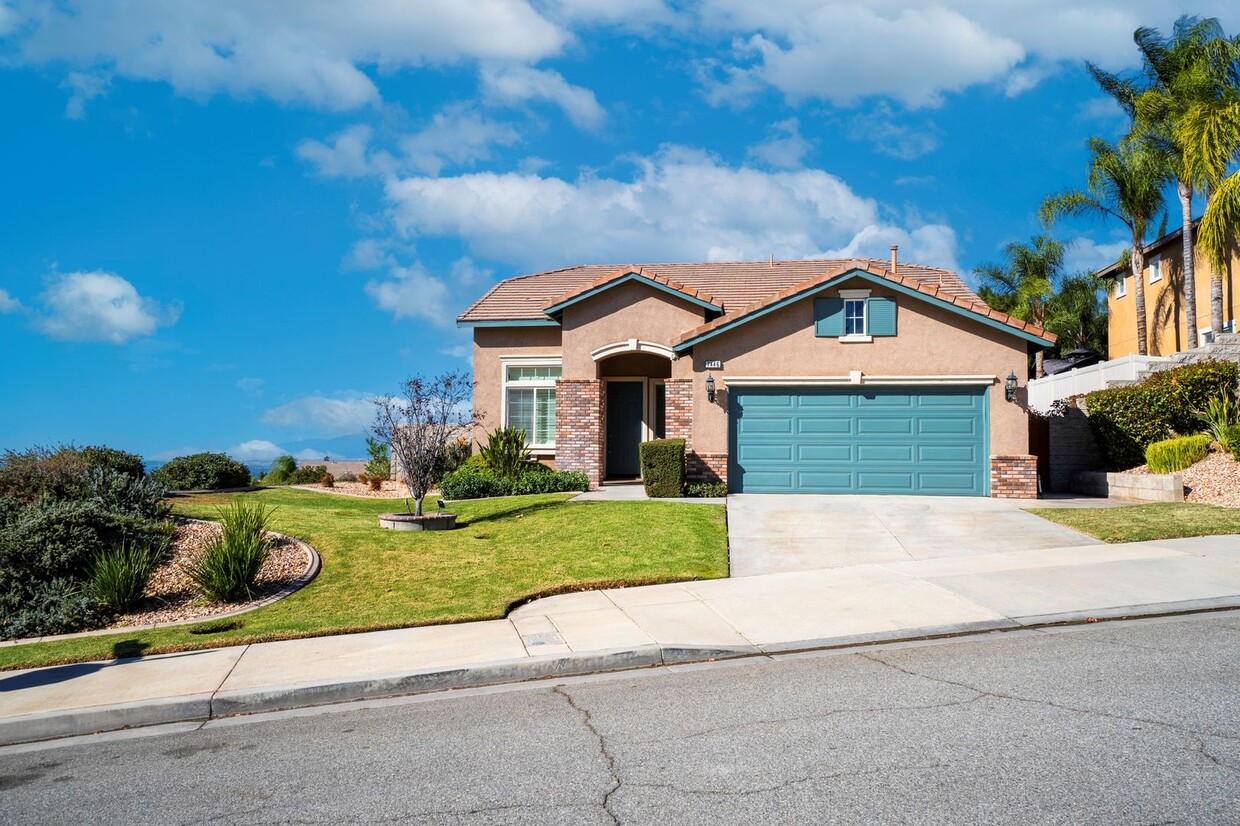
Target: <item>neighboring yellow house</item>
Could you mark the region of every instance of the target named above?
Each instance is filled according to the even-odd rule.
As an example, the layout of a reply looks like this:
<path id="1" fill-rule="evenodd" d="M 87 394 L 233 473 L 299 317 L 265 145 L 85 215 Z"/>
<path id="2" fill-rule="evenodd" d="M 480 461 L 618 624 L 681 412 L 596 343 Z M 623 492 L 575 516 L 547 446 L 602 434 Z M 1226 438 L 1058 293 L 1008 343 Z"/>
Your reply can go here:
<path id="1" fill-rule="evenodd" d="M 1199 245 L 1194 254 L 1198 341 L 1187 341 L 1182 265 L 1182 230 L 1177 230 L 1145 246 L 1146 266 L 1142 276 L 1145 288 L 1149 356 L 1165 356 L 1206 344 L 1212 332 L 1210 303 L 1211 269 Z M 1111 265 L 1097 273 L 1102 277 L 1115 280 L 1108 296 L 1109 320 L 1108 358 L 1113 359 L 1137 353 L 1136 297 L 1130 266 Z M 1240 307 L 1236 294 L 1240 273 L 1240 251 L 1233 245 L 1227 270 L 1223 277 L 1223 332 L 1236 332 L 1235 318 Z"/>

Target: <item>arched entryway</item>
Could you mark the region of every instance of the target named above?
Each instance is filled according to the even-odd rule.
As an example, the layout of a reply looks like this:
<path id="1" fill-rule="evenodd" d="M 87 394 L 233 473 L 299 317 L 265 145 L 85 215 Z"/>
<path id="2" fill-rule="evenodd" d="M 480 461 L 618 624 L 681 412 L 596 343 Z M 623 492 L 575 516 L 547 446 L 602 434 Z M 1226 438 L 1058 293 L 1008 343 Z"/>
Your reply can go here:
<path id="1" fill-rule="evenodd" d="M 665 346 L 633 340 L 594 350 L 598 378 L 602 384 L 603 442 L 603 479 L 634 479 L 640 476 L 639 446 L 641 442 L 657 438 L 664 438 L 666 434 L 666 394 L 665 381 L 671 377 L 672 351 Z"/>

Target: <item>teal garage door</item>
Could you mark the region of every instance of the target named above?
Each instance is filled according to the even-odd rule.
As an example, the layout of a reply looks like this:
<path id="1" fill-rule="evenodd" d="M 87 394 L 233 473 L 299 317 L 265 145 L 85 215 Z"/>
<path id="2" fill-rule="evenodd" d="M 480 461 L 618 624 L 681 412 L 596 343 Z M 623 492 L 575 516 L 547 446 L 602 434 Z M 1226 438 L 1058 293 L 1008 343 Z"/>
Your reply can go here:
<path id="1" fill-rule="evenodd" d="M 737 388 L 730 390 L 730 485 L 733 492 L 772 493 L 986 495 L 988 491 L 988 396 L 986 387 L 909 387 L 864 389 L 852 388 Z"/>

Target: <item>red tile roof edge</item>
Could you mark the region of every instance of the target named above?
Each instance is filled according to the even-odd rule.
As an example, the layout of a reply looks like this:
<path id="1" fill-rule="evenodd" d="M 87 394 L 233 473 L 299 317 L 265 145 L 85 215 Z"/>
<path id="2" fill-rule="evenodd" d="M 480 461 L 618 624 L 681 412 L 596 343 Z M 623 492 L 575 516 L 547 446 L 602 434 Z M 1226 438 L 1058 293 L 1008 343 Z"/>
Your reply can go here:
<path id="1" fill-rule="evenodd" d="M 571 290 L 545 305 L 544 310 L 558 305 L 632 274 L 655 282 L 691 298 L 722 308 L 722 304 L 709 295 L 699 290 L 691 288 L 662 276 L 656 272 L 637 265 L 626 265 L 595 279 L 591 282 Z"/>

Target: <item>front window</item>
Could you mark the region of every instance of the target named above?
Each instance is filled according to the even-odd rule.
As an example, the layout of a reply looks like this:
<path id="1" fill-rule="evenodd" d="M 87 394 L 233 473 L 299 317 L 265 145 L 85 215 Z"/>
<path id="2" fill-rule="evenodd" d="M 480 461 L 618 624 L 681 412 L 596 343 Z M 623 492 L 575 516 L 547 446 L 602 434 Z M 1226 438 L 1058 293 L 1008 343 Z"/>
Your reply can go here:
<path id="1" fill-rule="evenodd" d="M 1155 256 L 1150 260 L 1149 267 L 1149 280 L 1151 284 L 1158 282 L 1162 279 L 1162 258 Z"/>
<path id="2" fill-rule="evenodd" d="M 555 415 L 556 393 L 555 383 L 562 375 L 561 365 L 547 364 L 508 365 L 505 370 L 505 426 L 525 430 L 527 446 L 537 449 L 555 448 Z"/>
<path id="3" fill-rule="evenodd" d="M 866 301 L 862 299 L 847 299 L 845 303 L 845 335 L 866 335 Z"/>
<path id="4" fill-rule="evenodd" d="M 1123 275 L 1119 275 L 1116 280 L 1115 289 L 1115 298 L 1123 298 L 1126 294 L 1126 280 Z"/>

